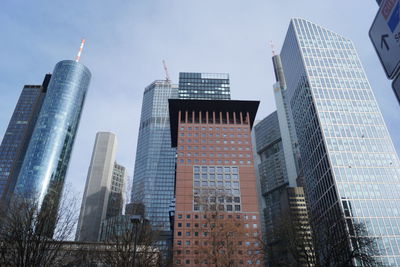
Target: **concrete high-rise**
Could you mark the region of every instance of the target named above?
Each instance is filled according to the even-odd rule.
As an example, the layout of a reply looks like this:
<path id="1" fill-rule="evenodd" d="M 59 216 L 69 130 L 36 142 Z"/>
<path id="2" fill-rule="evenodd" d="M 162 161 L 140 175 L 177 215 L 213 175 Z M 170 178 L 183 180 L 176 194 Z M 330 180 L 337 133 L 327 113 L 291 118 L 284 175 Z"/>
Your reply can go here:
<path id="1" fill-rule="evenodd" d="M 292 19 L 280 54 L 286 83 L 287 98 L 293 118 L 304 173 L 305 189 L 315 241 L 319 244 L 325 244 L 323 239 L 326 232 L 333 234 L 337 240 L 348 239 L 348 252 L 354 244 L 348 238 L 355 235 L 354 226 L 361 224 L 367 228 L 364 235 L 376 238 L 379 252 L 375 255 L 379 266 L 400 266 L 400 210 L 397 205 L 400 198 L 400 163 L 381 113 L 353 44 L 350 40 L 332 31 L 303 19 Z M 327 257 L 324 250 L 326 245 L 316 247 L 319 261 L 323 262 Z M 333 256 L 337 264 L 348 255 L 332 250 L 329 256 Z"/>
<path id="2" fill-rule="evenodd" d="M 125 168 L 115 162 L 117 144 L 117 140 L 115 134 L 108 132 L 98 132 L 96 137 L 85 187 L 78 224 L 76 235 L 76 241 L 82 241 L 93 242 L 98 241 L 101 229 L 101 224 L 103 220 L 122 214 L 123 197 L 123 193 L 125 178 Z"/>
<path id="3" fill-rule="evenodd" d="M 7 207 L 9 201 L 12 196 L 19 173 L 22 162 L 25 156 L 26 150 L 32 135 L 33 130 L 35 126 L 38 115 L 41 109 L 51 75 L 47 74 L 42 84 L 43 85 L 25 85 L 22 91 L 0 146 L 0 206 Z"/>
<path id="4" fill-rule="evenodd" d="M 229 75 L 224 73 L 202 73 L 181 72 L 179 75 L 179 99 L 211 99 L 228 100 L 231 98 L 230 93 L 230 88 Z"/>
<path id="5" fill-rule="evenodd" d="M 21 167 L 15 189 L 15 193 L 20 196 L 36 199 L 40 207 L 45 207 L 51 209 L 55 218 L 63 188 L 70 157 L 84 103 L 85 98 L 90 82 L 91 74 L 88 68 L 81 63 L 73 60 L 65 60 L 57 63 L 55 67 L 47 88 L 46 94 Z M 52 224 L 52 218 L 49 218 L 49 224 Z"/>
<path id="6" fill-rule="evenodd" d="M 143 98 L 135 164 L 132 188 L 131 202 L 144 204 L 145 208 L 145 216 L 151 223 L 153 229 L 163 231 L 170 231 L 169 210 L 169 205 L 173 202 L 174 194 L 175 166 L 175 148 L 171 147 L 168 107 L 168 98 L 177 98 L 178 94 L 177 86 L 172 84 L 169 81 L 157 80 L 145 88 Z"/>
<path id="7" fill-rule="evenodd" d="M 169 99 L 169 108 L 171 130 L 172 146 L 177 148 L 176 178 L 175 189 L 174 234 L 173 248 L 174 254 L 174 264 L 178 266 L 200 266 L 212 264 L 217 260 L 225 261 L 233 266 L 240 264 L 247 266 L 262 265 L 259 240 L 261 228 L 255 176 L 250 133 L 259 103 L 258 101 L 206 100 L 193 100 Z M 221 235 L 225 228 L 227 236 Z M 214 238 L 219 238 L 217 242 Z"/>

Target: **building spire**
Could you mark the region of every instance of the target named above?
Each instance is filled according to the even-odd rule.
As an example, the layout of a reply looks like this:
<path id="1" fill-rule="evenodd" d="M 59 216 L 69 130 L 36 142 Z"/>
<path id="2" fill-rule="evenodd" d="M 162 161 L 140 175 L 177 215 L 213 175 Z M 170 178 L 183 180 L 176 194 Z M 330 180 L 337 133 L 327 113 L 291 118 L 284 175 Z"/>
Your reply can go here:
<path id="1" fill-rule="evenodd" d="M 270 44 L 269 42 L 272 51 L 272 55 L 275 56 L 276 55 L 275 51 L 275 47 L 273 42 L 271 41 L 273 40 L 270 40 Z"/>
<path id="2" fill-rule="evenodd" d="M 79 62 L 80 61 L 81 53 L 82 53 L 85 42 L 85 39 L 82 39 L 79 50 L 75 59 L 76 62 Z"/>

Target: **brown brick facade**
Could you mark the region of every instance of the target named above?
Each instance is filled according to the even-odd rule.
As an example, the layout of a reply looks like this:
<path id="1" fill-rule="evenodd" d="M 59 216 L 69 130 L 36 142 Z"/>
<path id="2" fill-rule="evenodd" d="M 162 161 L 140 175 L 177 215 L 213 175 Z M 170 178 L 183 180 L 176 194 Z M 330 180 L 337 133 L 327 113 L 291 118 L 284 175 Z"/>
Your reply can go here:
<path id="1" fill-rule="evenodd" d="M 178 119 L 177 131 L 176 135 L 177 157 L 175 192 L 176 198 L 175 218 L 174 222 L 173 261 L 176 266 L 214 266 L 213 261 L 228 266 L 250 266 L 262 264 L 262 250 L 260 241 L 261 229 L 259 212 L 250 132 L 253 119 L 247 111 L 216 111 L 190 110 L 183 108 L 174 114 Z M 172 116 L 171 120 L 177 119 Z M 235 101 L 226 101 L 222 103 Z"/>

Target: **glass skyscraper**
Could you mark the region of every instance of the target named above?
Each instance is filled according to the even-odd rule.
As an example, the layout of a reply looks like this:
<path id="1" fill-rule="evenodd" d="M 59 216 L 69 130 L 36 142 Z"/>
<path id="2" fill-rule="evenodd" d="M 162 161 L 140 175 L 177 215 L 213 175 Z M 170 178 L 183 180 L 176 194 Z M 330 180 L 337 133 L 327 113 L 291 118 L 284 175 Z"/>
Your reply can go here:
<path id="1" fill-rule="evenodd" d="M 205 99 L 226 100 L 230 100 L 230 88 L 229 75 L 222 73 L 198 73 L 181 72 L 179 75 L 179 99 Z"/>
<path id="2" fill-rule="evenodd" d="M 367 231 L 366 235 L 377 239 L 379 265 L 392 266 L 400 266 L 400 167 L 398 158 L 379 108 L 352 42 L 338 34 L 303 19 L 293 19 L 290 24 L 281 53 L 282 64 L 287 86 L 287 98 L 293 117 L 303 166 L 306 193 L 313 230 L 316 237 L 321 236 L 324 226 L 335 232 L 335 236 L 341 238 L 354 235 L 352 226 L 357 222 L 366 226 Z M 324 248 L 316 248 L 320 258 Z"/>
<path id="3" fill-rule="evenodd" d="M 57 208 L 61 194 L 73 145 L 81 114 L 87 90 L 90 82 L 91 74 L 88 68 L 81 63 L 71 60 L 64 60 L 56 64 L 48 86 L 47 92 L 45 97 L 20 171 L 15 190 L 16 193 L 25 197 L 33 197 L 37 199 L 40 207 L 52 205 L 52 207 Z"/>
<path id="4" fill-rule="evenodd" d="M 168 108 L 168 98 L 177 98 L 178 92 L 177 86 L 162 80 L 157 80 L 145 88 L 143 98 L 135 164 L 133 180 L 131 202 L 138 203 L 143 203 L 145 206 L 145 216 L 150 222 L 154 230 L 170 231 L 169 211 L 169 207 L 174 198 L 175 160 L 176 149 L 171 147 L 171 143 Z"/>
<path id="5" fill-rule="evenodd" d="M 22 91 L 6 131 L 0 147 L 0 203 L 6 207 L 11 196 L 12 196 L 21 165 L 25 155 L 38 115 L 40 111 L 51 75 L 47 73 L 42 85 L 25 85 Z"/>

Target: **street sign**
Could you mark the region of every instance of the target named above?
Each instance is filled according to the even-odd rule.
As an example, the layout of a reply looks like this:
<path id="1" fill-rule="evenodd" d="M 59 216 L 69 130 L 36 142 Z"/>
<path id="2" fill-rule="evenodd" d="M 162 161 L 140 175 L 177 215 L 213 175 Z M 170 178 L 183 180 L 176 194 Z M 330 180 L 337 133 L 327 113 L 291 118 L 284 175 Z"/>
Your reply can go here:
<path id="1" fill-rule="evenodd" d="M 395 78 L 396 73 L 400 66 L 400 0 L 383 0 L 379 10 L 371 27 L 369 33 L 370 38 L 373 44 L 388 78 L 391 79 Z"/>
<path id="2" fill-rule="evenodd" d="M 398 75 L 394 80 L 392 84 L 392 87 L 395 94 L 399 103 L 400 103 L 400 75 Z"/>

